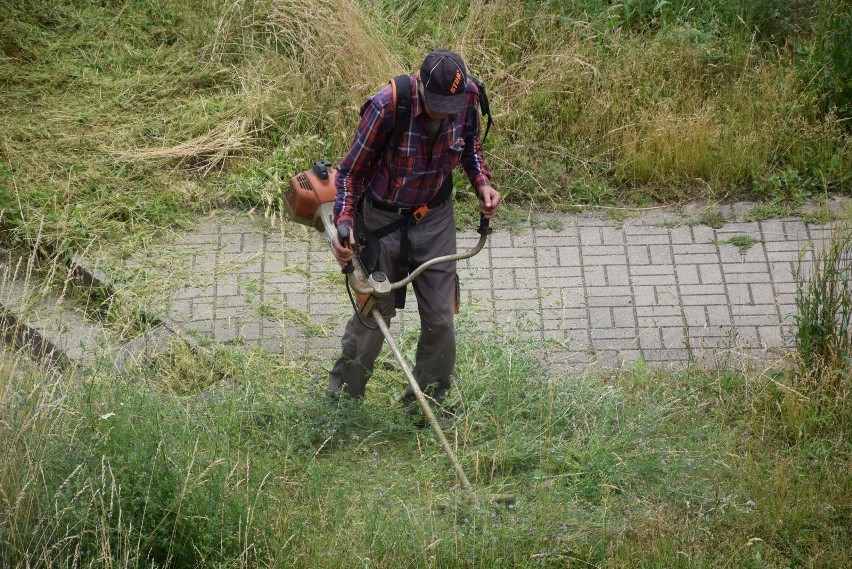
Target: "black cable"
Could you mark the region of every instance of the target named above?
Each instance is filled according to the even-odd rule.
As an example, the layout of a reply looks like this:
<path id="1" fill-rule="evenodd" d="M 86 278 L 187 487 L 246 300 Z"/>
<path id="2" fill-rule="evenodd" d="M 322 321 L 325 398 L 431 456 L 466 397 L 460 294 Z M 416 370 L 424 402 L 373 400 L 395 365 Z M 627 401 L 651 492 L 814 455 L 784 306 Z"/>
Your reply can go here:
<path id="1" fill-rule="evenodd" d="M 373 326 L 368 325 L 363 318 L 352 293 L 348 277 L 348 275 L 344 275 L 346 285 L 346 289 L 352 306 L 356 315 L 363 326 L 369 330 L 376 330 L 379 328 L 377 324 Z"/>

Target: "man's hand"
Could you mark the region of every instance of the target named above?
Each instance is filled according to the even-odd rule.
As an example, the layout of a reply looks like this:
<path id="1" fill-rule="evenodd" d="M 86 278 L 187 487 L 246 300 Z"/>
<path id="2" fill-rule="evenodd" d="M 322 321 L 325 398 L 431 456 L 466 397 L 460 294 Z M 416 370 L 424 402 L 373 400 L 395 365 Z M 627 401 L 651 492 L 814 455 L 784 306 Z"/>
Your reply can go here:
<path id="1" fill-rule="evenodd" d="M 493 218 L 496 210 L 501 201 L 501 195 L 489 184 L 479 188 L 478 193 L 480 204 L 480 210 L 483 216 L 487 219 Z"/>
<path id="2" fill-rule="evenodd" d="M 350 228 L 349 233 L 349 243 L 345 246 L 341 245 L 336 230 L 332 242 L 334 254 L 341 268 L 345 268 L 347 264 L 351 261 L 353 256 L 352 249 L 355 245 L 355 240 L 354 229 Z"/>

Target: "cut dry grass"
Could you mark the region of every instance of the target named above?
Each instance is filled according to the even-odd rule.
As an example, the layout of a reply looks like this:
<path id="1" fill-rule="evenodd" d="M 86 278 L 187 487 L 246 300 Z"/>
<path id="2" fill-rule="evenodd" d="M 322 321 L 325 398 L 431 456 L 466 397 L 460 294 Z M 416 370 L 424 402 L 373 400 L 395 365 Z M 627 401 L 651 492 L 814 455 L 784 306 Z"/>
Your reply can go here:
<path id="1" fill-rule="evenodd" d="M 317 158 L 339 159 L 347 149 L 363 98 L 404 70 L 416 69 L 424 53 L 439 43 L 462 52 L 471 70 L 488 84 L 497 125 L 485 151 L 508 201 L 559 210 L 578 204 L 610 205 L 627 199 L 638 202 L 714 199 L 744 195 L 794 202 L 811 191 L 849 187 L 850 142 L 839 117 L 819 112 L 819 94 L 807 89 L 797 71 L 798 56 L 785 46 L 771 50 L 731 24 L 735 19 L 723 0 L 690 13 L 665 5 L 655 25 L 637 25 L 654 14 L 637 5 L 625 13 L 589 0 L 570 5 L 474 1 L 447 6 L 432 3 L 325 0 L 267 0 L 165 3 L 141 2 L 126 6 L 72 3 L 61 8 L 36 0 L 27 9 L 5 0 L 0 74 L 2 105 L 11 111 L 0 116 L 0 201 L 13 241 L 26 242 L 40 229 L 61 249 L 73 250 L 89 240 L 150 231 L 185 219 L 188 211 L 211 208 L 227 199 L 256 206 L 255 173 L 276 182 L 260 194 L 274 197 L 282 181 Z M 799 22 L 786 28 L 773 19 L 773 27 L 805 44 L 816 41 Z M 776 19 L 811 13 L 793 7 Z M 309 146 L 312 153 L 288 152 L 286 148 Z M 772 180 L 791 171 L 780 186 Z M 760 14 L 752 3 L 741 9 Z"/>

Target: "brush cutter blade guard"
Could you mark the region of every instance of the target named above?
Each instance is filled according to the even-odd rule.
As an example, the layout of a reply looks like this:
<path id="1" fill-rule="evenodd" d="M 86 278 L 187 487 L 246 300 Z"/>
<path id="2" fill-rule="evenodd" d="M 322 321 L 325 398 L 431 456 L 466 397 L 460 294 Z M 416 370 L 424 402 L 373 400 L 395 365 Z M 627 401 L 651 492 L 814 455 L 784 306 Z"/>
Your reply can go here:
<path id="1" fill-rule="evenodd" d="M 284 206 L 291 219 L 305 225 L 312 226 L 321 232 L 325 230 L 321 218 L 320 205 L 327 203 L 333 203 L 336 195 L 335 180 L 336 170 L 329 168 L 329 164 L 325 162 L 318 162 L 310 169 L 302 172 L 291 178 L 288 189 L 284 192 Z"/>

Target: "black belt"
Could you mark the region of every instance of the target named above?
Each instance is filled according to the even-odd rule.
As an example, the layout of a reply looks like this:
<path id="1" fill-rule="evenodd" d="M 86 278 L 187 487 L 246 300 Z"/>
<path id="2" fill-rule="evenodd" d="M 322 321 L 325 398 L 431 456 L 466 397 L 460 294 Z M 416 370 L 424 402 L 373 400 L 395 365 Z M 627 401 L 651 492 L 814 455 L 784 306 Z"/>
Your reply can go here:
<path id="1" fill-rule="evenodd" d="M 385 226 L 372 232 L 375 239 L 380 239 L 399 229 L 401 230 L 400 239 L 400 249 L 397 279 L 405 278 L 418 267 L 411 266 L 410 251 L 410 244 L 408 236 L 408 228 L 417 223 L 431 210 L 446 202 L 451 197 L 453 188 L 452 177 L 447 176 L 435 197 L 427 203 L 419 206 L 411 207 L 397 207 L 368 198 L 366 200 L 371 206 L 383 211 L 395 213 L 403 217 Z M 406 286 L 396 290 L 395 297 L 395 308 L 404 308 L 406 292 Z"/>
<path id="2" fill-rule="evenodd" d="M 371 207 L 382 211 L 394 213 L 405 216 L 406 215 L 410 215 L 420 206 L 410 207 L 400 207 L 375 200 L 367 197 L 367 201 Z"/>

